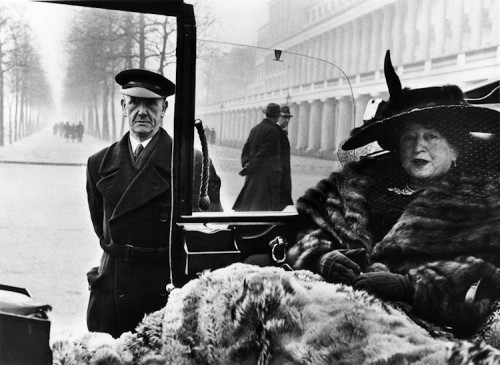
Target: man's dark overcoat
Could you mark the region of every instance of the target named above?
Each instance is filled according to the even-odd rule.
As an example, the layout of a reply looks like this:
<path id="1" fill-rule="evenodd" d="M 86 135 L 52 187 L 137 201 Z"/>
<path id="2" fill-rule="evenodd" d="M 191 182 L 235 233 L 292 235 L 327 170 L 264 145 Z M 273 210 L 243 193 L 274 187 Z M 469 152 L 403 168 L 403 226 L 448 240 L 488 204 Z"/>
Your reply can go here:
<path id="1" fill-rule="evenodd" d="M 283 173 L 281 181 L 280 193 L 281 197 L 280 200 L 280 204 L 284 206 L 293 205 L 292 192 L 291 172 L 290 153 L 290 143 L 288 137 L 288 131 L 284 130 L 280 128 L 281 130 L 280 138 L 281 154 L 281 161 L 282 165 Z"/>
<path id="2" fill-rule="evenodd" d="M 164 130 L 160 129 L 141 154 L 145 164 L 139 171 L 134 165 L 130 151 L 129 132 L 118 142 L 91 156 L 88 161 L 87 174 L 87 189 L 89 206 L 94 229 L 99 238 L 104 251 L 99 268 L 92 269 L 88 274 L 89 286 L 91 290 L 87 319 L 89 330 L 109 333 L 114 336 L 133 329 L 146 313 L 162 308 L 167 302 L 166 285 L 170 282 L 168 255 L 171 195 L 170 184 L 172 139 Z M 144 254 L 129 251 L 129 257 L 124 257 L 122 251 L 115 253 L 113 248 L 123 248 L 129 245 L 152 251 Z"/>
<path id="3" fill-rule="evenodd" d="M 276 123 L 269 119 L 265 118 L 257 125 L 253 127 L 245 144 L 242 151 L 241 160 L 243 168 L 241 174 L 246 177 L 244 185 L 232 209 L 238 211 L 263 211 L 280 210 L 284 208 L 280 202 L 280 185 L 283 172 L 281 161 L 281 144 L 280 139 L 281 129 Z"/>

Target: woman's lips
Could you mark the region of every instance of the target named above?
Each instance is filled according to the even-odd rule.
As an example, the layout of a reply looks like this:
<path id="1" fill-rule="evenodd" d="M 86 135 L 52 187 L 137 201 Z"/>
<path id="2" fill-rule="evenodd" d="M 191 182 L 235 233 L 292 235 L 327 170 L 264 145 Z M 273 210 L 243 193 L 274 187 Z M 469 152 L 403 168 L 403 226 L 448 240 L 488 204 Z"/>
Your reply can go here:
<path id="1" fill-rule="evenodd" d="M 426 164 L 430 162 L 424 159 L 423 159 L 416 158 L 412 160 L 412 164 L 418 167 L 422 167 L 426 165 Z"/>

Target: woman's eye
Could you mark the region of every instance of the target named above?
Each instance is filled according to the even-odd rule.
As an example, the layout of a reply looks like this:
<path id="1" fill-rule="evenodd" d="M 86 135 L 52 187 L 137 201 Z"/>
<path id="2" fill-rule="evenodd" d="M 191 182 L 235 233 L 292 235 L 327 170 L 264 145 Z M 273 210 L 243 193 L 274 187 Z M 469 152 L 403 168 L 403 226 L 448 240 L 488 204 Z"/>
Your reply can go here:
<path id="1" fill-rule="evenodd" d="M 413 140 L 413 136 L 410 134 L 403 134 L 401 137 L 401 141 L 406 143 L 407 142 L 411 142 L 409 141 Z"/>

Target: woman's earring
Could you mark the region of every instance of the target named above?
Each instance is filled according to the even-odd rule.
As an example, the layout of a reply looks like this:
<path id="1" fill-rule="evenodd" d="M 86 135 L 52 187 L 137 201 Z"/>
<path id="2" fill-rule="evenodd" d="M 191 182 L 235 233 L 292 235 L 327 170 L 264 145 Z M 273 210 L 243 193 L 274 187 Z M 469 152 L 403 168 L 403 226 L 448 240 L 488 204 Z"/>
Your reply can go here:
<path id="1" fill-rule="evenodd" d="M 456 168 L 457 164 L 455 159 L 453 162 L 452 160 L 452 164 L 453 168 Z"/>

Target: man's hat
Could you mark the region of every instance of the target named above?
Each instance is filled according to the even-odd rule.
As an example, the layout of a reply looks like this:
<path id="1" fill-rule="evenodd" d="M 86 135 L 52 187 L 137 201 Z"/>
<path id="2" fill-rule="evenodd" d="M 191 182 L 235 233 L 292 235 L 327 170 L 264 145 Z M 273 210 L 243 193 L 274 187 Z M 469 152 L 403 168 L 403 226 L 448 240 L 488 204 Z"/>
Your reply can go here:
<path id="1" fill-rule="evenodd" d="M 169 80 L 163 76 L 157 73 L 140 69 L 130 69 L 119 72 L 115 77 L 115 80 L 122 88 L 121 92 L 126 95 L 144 98 L 165 98 L 175 93 L 175 85 Z"/>
<path id="2" fill-rule="evenodd" d="M 269 103 L 264 111 L 263 111 L 266 116 L 269 117 L 279 117 L 281 114 L 280 106 L 277 104 L 273 103 Z"/>
<path id="3" fill-rule="evenodd" d="M 281 114 L 279 115 L 286 117 L 292 117 L 294 116 L 290 114 L 290 109 L 288 105 L 282 105 L 281 108 Z"/>
<path id="4" fill-rule="evenodd" d="M 373 118 L 365 120 L 363 126 L 355 128 L 351 131 L 351 137 L 343 144 L 342 149 L 349 150 L 357 148 L 368 144 L 372 142 L 377 141 L 382 148 L 389 150 L 394 150 L 394 133 L 406 120 L 409 112 L 417 109 L 440 108 L 446 106 L 462 106 L 467 105 L 464 99 L 463 93 L 459 87 L 454 85 L 446 85 L 439 87 L 431 87 L 416 89 L 402 88 L 400 80 L 392 65 L 389 52 L 387 50 L 384 65 L 384 71 L 389 92 L 390 97 L 388 102 L 382 101 L 378 103 L 369 103 L 369 107 L 377 108 L 369 113 Z M 444 108 L 448 112 L 455 110 L 462 110 L 462 108 Z M 470 109 L 466 109 L 468 114 L 474 111 Z M 425 114 L 432 113 L 432 110 L 427 110 Z M 402 118 L 396 118 L 397 115 L 402 115 Z"/>

